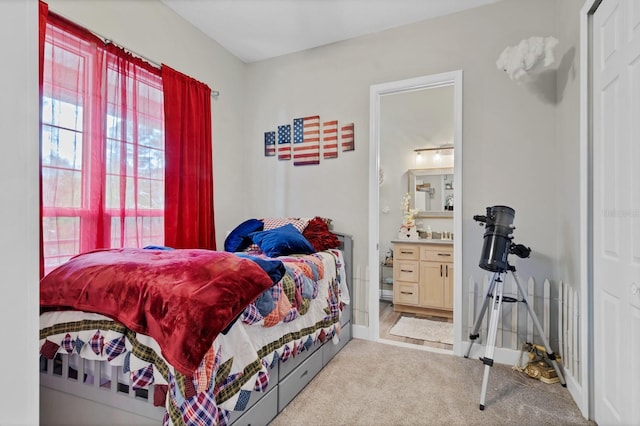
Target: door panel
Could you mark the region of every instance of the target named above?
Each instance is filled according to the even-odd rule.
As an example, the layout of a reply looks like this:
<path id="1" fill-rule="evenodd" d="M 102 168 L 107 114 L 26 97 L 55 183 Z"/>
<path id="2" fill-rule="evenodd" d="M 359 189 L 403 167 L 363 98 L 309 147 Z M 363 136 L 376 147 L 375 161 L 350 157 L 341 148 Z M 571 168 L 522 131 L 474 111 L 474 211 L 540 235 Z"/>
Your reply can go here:
<path id="1" fill-rule="evenodd" d="M 631 344 L 630 350 L 631 354 L 640 354 L 640 308 L 636 303 L 632 308 L 632 319 L 629 325 L 630 330 Z M 633 405 L 632 424 L 639 424 L 640 416 L 640 404 L 637 403 L 639 395 L 638 392 L 639 390 L 637 385 L 635 385 L 632 390 L 633 395 L 631 396 L 632 401 L 637 401 Z M 640 363 L 636 362 L 632 362 L 630 366 L 630 376 L 636 380 L 640 377 Z"/>
<path id="2" fill-rule="evenodd" d="M 618 350 L 611 350 L 611 348 L 617 348 L 621 346 L 620 339 L 620 302 L 619 298 L 602 291 L 599 296 L 602 305 L 601 314 L 600 329 L 608 331 L 603 336 L 603 344 L 598 347 L 599 357 L 604 366 L 605 373 L 602 378 L 603 400 L 611 414 L 617 419 L 621 418 L 620 412 L 622 408 L 621 384 L 622 380 L 621 374 L 622 370 L 615 367 L 620 365 L 621 352 Z"/>
<path id="3" fill-rule="evenodd" d="M 592 162 L 593 166 L 593 246 L 594 384 L 595 420 L 600 424 L 640 424 L 640 409 L 636 408 L 640 395 L 640 368 L 634 358 L 640 351 L 640 208 L 640 113 L 640 0 L 603 0 L 593 16 L 592 24 L 593 38 L 592 124 L 593 146 Z"/>

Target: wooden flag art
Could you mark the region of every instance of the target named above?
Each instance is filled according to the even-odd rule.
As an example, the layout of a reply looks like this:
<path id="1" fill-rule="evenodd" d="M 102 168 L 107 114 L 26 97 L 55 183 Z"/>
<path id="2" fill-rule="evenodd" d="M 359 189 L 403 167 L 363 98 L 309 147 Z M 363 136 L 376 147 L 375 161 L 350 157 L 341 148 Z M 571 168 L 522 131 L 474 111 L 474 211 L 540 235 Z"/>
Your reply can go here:
<path id="1" fill-rule="evenodd" d="M 355 149 L 354 140 L 354 123 L 349 123 L 341 127 L 341 139 L 342 151 L 352 151 Z"/>
<path id="2" fill-rule="evenodd" d="M 323 156 L 325 159 L 334 158 L 338 158 L 338 121 L 336 120 L 324 122 L 322 130 L 323 134 Z"/>
<path id="3" fill-rule="evenodd" d="M 294 165 L 312 165 L 319 164 L 320 160 L 320 116 L 310 116 L 308 117 L 294 119 L 293 124 L 293 157 Z"/>
<path id="4" fill-rule="evenodd" d="M 265 157 L 266 156 L 275 156 L 276 151 L 275 144 L 275 133 L 274 131 L 264 132 Z"/>
<path id="5" fill-rule="evenodd" d="M 291 125 L 279 125 L 278 128 L 278 160 L 291 160 Z"/>

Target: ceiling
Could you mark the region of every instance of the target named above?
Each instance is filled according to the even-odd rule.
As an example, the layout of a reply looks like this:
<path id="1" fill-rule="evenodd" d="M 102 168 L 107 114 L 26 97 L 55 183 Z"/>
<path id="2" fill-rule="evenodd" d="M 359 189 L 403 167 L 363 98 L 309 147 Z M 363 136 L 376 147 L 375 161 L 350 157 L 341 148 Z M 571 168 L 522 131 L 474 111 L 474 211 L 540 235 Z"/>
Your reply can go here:
<path id="1" fill-rule="evenodd" d="M 220 44 L 245 63 L 250 63 L 381 31 L 387 29 L 496 2 L 501 0 L 160 0 L 167 6 Z"/>

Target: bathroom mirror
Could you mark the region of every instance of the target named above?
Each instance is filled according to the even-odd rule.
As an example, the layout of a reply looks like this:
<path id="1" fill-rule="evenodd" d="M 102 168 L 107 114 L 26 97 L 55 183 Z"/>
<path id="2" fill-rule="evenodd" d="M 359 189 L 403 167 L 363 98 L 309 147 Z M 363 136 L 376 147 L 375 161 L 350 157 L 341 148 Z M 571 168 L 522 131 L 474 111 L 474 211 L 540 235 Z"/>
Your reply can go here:
<path id="1" fill-rule="evenodd" d="M 454 173 L 453 168 L 433 168 L 431 169 L 410 169 L 408 172 L 408 180 L 409 186 L 408 191 L 411 196 L 410 204 L 410 208 L 419 210 L 415 216 L 419 218 L 430 217 L 452 217 L 455 204 L 453 196 L 454 192 Z"/>

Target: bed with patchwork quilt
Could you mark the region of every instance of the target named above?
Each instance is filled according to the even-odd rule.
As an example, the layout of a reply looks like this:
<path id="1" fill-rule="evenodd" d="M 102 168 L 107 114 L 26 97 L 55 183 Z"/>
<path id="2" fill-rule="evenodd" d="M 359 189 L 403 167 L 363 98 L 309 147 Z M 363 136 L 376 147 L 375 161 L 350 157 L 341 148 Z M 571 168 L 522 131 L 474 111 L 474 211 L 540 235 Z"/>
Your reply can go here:
<path id="1" fill-rule="evenodd" d="M 92 400 L 118 410 L 134 413 L 133 422 L 143 418 L 164 425 L 215 425 L 268 423 L 304 384 L 293 378 L 298 370 L 307 372 L 312 362 L 325 364 L 350 338 L 349 282 L 352 251 L 351 238 L 345 235 L 321 232 L 318 239 L 304 232 L 310 221 L 299 230 L 297 219 L 288 218 L 287 222 L 258 219 L 263 224 L 242 222 L 225 241 L 225 251 L 155 247 L 99 250 L 79 255 L 50 273 L 41 282 L 40 350 L 41 356 L 41 386 Z M 47 406 L 46 392 L 41 402 L 44 425 L 48 416 L 63 416 L 58 407 Z"/>

